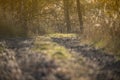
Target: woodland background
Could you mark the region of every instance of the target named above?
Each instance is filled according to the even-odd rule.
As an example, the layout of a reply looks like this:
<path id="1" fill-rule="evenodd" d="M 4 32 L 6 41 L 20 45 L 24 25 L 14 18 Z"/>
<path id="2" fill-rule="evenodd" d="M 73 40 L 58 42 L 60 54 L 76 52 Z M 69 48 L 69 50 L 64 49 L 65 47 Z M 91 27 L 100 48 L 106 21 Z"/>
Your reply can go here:
<path id="1" fill-rule="evenodd" d="M 83 42 L 88 43 L 95 46 L 100 48 L 104 48 L 106 51 L 113 52 L 116 54 L 120 54 L 120 6 L 120 0 L 0 0 L 0 37 L 28 37 L 32 36 L 48 34 L 55 33 L 75 33 L 80 35 L 78 36 L 82 36 L 83 40 Z"/>

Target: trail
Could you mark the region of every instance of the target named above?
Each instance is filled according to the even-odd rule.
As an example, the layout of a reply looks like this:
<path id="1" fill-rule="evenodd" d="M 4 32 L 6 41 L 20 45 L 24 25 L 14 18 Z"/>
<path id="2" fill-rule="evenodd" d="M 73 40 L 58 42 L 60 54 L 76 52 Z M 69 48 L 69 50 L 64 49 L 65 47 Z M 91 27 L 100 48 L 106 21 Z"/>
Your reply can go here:
<path id="1" fill-rule="evenodd" d="M 0 41 L 0 45 L 5 48 L 1 53 L 0 51 L 0 80 L 120 80 L 120 75 L 119 77 L 120 71 L 120 61 L 117 61 L 113 55 L 107 54 L 98 49 L 96 49 L 87 45 L 83 45 L 78 38 L 50 38 L 51 42 L 55 42 L 57 44 L 66 48 L 72 56 L 71 59 L 61 60 L 52 59 L 47 55 L 43 53 L 33 50 L 31 49 L 35 47 L 34 42 L 35 42 L 35 38 L 25 38 L 27 39 L 19 38 L 12 38 L 10 39 L 1 39 Z"/>

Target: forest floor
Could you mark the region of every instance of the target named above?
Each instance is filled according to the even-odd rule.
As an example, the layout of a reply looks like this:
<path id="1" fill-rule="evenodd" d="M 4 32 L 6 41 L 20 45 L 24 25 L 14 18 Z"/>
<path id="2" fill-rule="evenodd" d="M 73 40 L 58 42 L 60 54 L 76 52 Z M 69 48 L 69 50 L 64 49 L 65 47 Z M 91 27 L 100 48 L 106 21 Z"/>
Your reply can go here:
<path id="1" fill-rule="evenodd" d="M 53 35 L 45 36 L 39 36 L 32 38 L 14 38 L 4 39 L 0 39 L 0 80 L 120 80 L 120 61 L 116 59 L 114 55 L 105 53 L 101 49 L 97 49 L 88 45 L 82 44 L 82 41 L 81 43 L 80 39 L 73 35 L 67 36 L 58 36 L 60 37 Z"/>

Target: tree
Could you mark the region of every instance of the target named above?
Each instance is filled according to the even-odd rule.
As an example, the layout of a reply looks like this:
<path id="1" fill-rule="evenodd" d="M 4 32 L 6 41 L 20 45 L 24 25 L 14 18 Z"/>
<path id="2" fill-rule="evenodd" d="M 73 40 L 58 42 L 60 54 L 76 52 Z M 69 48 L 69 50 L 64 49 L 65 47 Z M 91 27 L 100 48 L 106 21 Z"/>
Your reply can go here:
<path id="1" fill-rule="evenodd" d="M 69 7 L 69 0 L 63 0 L 64 10 L 65 24 L 66 22 L 67 32 L 70 33 L 71 31 L 71 26 L 70 22 L 71 24 L 70 20 Z"/>
<path id="2" fill-rule="evenodd" d="M 81 9 L 81 5 L 80 0 L 76 0 L 77 8 L 79 21 L 80 27 L 80 31 L 82 34 L 83 30 L 83 21 Z"/>

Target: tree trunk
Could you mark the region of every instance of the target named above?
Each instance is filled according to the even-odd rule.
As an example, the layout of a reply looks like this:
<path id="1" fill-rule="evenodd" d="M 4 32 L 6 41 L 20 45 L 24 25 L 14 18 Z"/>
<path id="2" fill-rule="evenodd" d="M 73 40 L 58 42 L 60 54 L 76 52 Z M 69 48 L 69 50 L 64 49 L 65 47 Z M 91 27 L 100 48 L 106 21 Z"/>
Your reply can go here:
<path id="1" fill-rule="evenodd" d="M 21 3 L 21 9 L 20 13 L 21 11 L 20 20 L 21 24 L 22 22 L 23 32 L 24 36 L 28 36 L 28 32 L 27 19 L 27 15 L 26 11 L 27 13 L 26 8 L 26 1 L 22 0 Z"/>
<path id="2" fill-rule="evenodd" d="M 79 0 L 76 0 L 77 8 L 79 21 L 80 27 L 80 33 L 83 33 L 83 21 L 81 9 L 81 5 Z"/>
<path id="3" fill-rule="evenodd" d="M 71 26 L 70 21 L 69 8 L 69 0 L 63 0 L 64 10 L 65 24 L 66 22 L 67 32 L 70 33 L 71 31 Z"/>

